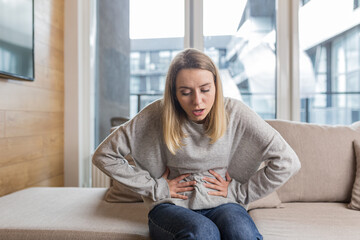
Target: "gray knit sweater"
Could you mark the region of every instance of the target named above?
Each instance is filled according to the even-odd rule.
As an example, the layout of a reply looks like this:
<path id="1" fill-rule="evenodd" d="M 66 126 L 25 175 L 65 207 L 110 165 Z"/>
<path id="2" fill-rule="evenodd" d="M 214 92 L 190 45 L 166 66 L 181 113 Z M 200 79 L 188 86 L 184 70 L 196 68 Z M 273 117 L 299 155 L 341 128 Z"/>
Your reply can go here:
<path id="1" fill-rule="evenodd" d="M 107 175 L 122 183 L 143 196 L 144 201 L 150 209 L 157 204 L 167 202 L 192 209 L 201 209 L 212 208 L 225 203 L 238 203 L 245 205 L 270 193 L 282 185 L 296 172 L 300 169 L 300 163 L 295 153 L 277 131 L 276 131 L 243 103 L 234 99 L 225 98 L 225 106 L 229 121 L 225 135 L 212 144 L 204 132 L 203 125 L 188 121 L 183 125 L 183 131 L 187 136 L 182 142 L 186 144 L 173 155 L 168 150 L 163 140 L 161 115 L 162 109 L 162 100 L 156 101 L 145 108 L 131 120 L 113 131 L 99 146 L 93 155 L 93 163 Z M 171 198 L 167 182 L 162 176 L 167 166 L 170 170 L 169 180 L 182 174 L 191 173 L 184 181 L 196 180 L 195 191 L 182 193 L 188 196 L 187 200 Z M 233 179 L 229 185 L 227 197 L 208 195 L 207 191 L 214 191 L 203 186 L 203 176 L 214 177 L 207 171 L 211 168 L 224 178 L 227 170 Z M 136 163 L 136 167 L 132 167 L 123 157 L 130 154 Z M 265 161 L 266 167 L 258 170 L 260 164 Z"/>

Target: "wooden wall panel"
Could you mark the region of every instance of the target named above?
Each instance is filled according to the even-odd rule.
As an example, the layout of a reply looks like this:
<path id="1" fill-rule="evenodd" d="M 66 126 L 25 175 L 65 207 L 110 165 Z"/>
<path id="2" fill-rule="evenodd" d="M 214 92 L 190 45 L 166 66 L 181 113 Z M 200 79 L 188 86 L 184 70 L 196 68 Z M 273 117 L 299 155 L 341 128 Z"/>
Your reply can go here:
<path id="1" fill-rule="evenodd" d="M 28 187 L 41 186 L 64 186 L 64 163 L 63 159 L 64 137 L 64 0 L 35 0 L 34 10 L 35 22 L 35 81 L 20 81 L 0 78 L 0 196 Z"/>
<path id="2" fill-rule="evenodd" d="M 62 112 L 39 112 L 13 111 L 9 111 L 6 115 L 5 123 L 6 127 L 6 137 L 30 136 L 33 135 L 48 134 L 56 132 L 62 132 L 64 127 L 64 116 Z"/>
<path id="3" fill-rule="evenodd" d="M 48 23 L 39 19 L 36 19 L 35 26 L 35 37 L 36 35 L 35 41 L 40 42 L 53 48 L 62 51 L 64 51 L 64 45 L 62 39 L 64 39 L 64 32 L 62 29 L 54 27 Z"/>
<path id="4" fill-rule="evenodd" d="M 16 110 L 33 111 L 56 112 L 63 111 L 64 107 L 64 92 L 58 91 L 53 91 L 34 87 L 30 87 L 18 84 L 10 84 L 6 82 L 0 81 L 0 110 Z"/>
<path id="5" fill-rule="evenodd" d="M 37 87 L 52 90 L 63 92 L 64 90 L 64 73 L 61 71 L 55 70 L 39 65 L 38 64 L 35 70 L 36 80 L 33 86 L 36 85 Z M 47 79 L 52 79 L 52 81 L 47 81 Z M 32 84 L 29 81 L 28 85 Z"/>
<path id="6" fill-rule="evenodd" d="M 43 21 L 56 28 L 64 30 L 64 1 L 62 0 L 35 0 L 35 22 L 38 21 Z M 45 11 L 48 14 L 44 14 Z"/>
<path id="7" fill-rule="evenodd" d="M 9 83 L 30 87 L 34 87 L 40 89 L 45 89 L 53 91 L 58 91 L 63 92 L 64 90 L 64 75 L 63 71 L 60 71 L 43 66 L 39 65 L 36 65 L 35 70 L 35 77 L 36 77 L 35 81 L 20 81 L 8 79 L 6 82 Z M 0 83 L 1 85 L 4 79 L 0 79 Z M 51 78 L 51 81 L 47 80 Z"/>
<path id="8" fill-rule="evenodd" d="M 32 160 L 43 157 L 43 138 L 40 136 L 29 136 L 31 137 L 8 138 L 0 139 L 0 152 L 2 153 L 0 156 L 0 165 L 4 167 L 5 166 L 18 163 L 20 162 L 24 162 Z"/>
<path id="9" fill-rule="evenodd" d="M 35 53 L 36 51 L 35 57 L 35 61 L 37 65 L 41 65 L 42 66 L 64 72 L 64 52 L 43 43 L 35 40 Z"/>
<path id="10" fill-rule="evenodd" d="M 42 182 L 59 175 L 63 173 L 63 161 L 59 161 L 59 159 L 63 159 L 63 155 L 55 155 L 53 156 L 49 156 L 30 161 L 23 162 L 7 166 L 0 168 L 0 195 L 4 195 L 12 192 L 32 186 L 39 182 Z"/>
<path id="11" fill-rule="evenodd" d="M 47 134 L 43 136 L 44 150 L 43 154 L 46 156 L 57 154 L 62 154 L 64 151 L 64 132 L 58 132 L 51 134 Z"/>
<path id="12" fill-rule="evenodd" d="M 45 179 L 47 180 L 42 181 L 30 186 L 31 187 L 54 187 L 63 186 L 64 184 L 64 175 L 62 174 L 51 178 Z"/>

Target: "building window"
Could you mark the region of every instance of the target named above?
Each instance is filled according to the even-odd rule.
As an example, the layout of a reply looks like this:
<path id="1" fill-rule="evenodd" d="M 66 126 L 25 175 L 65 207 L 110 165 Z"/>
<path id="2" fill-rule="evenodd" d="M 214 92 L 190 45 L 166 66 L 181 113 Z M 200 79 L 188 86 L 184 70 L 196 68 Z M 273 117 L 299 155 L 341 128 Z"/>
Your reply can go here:
<path id="1" fill-rule="evenodd" d="M 349 17 L 354 13 L 351 7 L 351 0 L 344 0 L 331 1 L 319 0 L 310 6 L 305 6 L 300 9 L 299 30 L 300 45 L 302 48 L 300 51 L 300 78 L 301 112 L 301 121 L 308 122 L 326 124 L 349 124 L 360 120 L 360 27 L 360 22 L 353 21 L 336 28 L 326 26 L 332 26 Z M 324 4 L 328 5 L 323 21 L 315 21 L 318 17 L 316 11 L 322 9 Z M 306 63 L 305 59 L 310 59 L 311 65 Z M 319 32 L 313 31 L 313 29 L 324 29 Z M 348 1 L 348 4 L 344 4 L 344 1 Z"/>
<path id="2" fill-rule="evenodd" d="M 276 42 L 276 21 L 275 0 L 251 0 L 247 1 L 235 0 L 224 0 L 220 2 L 216 0 L 205 0 L 203 6 L 204 49 L 205 53 L 210 56 L 220 71 L 225 96 L 236 98 L 244 102 L 264 118 L 276 118 L 276 52 L 275 48 Z M 156 38 L 143 37 L 131 40 L 131 63 L 136 66 L 131 66 L 130 101 L 131 106 L 130 117 L 134 116 L 137 112 L 149 103 L 162 96 L 164 88 L 167 69 L 172 59 L 183 47 L 178 38 L 160 36 Z M 137 10 L 133 10 L 134 17 L 144 18 L 141 14 L 135 16 Z M 143 10 L 143 5 L 137 5 Z M 258 59 L 262 60 L 260 65 Z"/>
<path id="3" fill-rule="evenodd" d="M 251 0 L 247 1 L 231 0 L 215 1 L 217 0 L 206 0 L 204 3 L 204 39 L 205 53 L 209 54 L 219 67 L 224 89 L 224 95 L 241 100 L 259 114 L 263 119 L 272 119 L 276 118 L 276 12 L 276 0 Z M 220 18 L 213 18 L 220 12 L 226 13 Z"/>
<path id="4" fill-rule="evenodd" d="M 300 0 L 300 6 L 303 6 L 309 2 L 311 1 L 309 0 Z"/>
<path id="5" fill-rule="evenodd" d="M 354 0 L 353 8 L 354 10 L 358 8 L 360 4 L 360 0 Z"/>
<path id="6" fill-rule="evenodd" d="M 165 79 L 170 62 L 179 51 L 183 49 L 184 43 L 184 0 L 178 0 L 171 1 L 165 0 L 155 0 L 151 1 L 145 0 L 130 0 L 130 24 L 129 28 L 130 34 L 130 66 L 130 117 L 134 116 L 144 107 L 155 100 L 162 97 L 165 84 Z"/>

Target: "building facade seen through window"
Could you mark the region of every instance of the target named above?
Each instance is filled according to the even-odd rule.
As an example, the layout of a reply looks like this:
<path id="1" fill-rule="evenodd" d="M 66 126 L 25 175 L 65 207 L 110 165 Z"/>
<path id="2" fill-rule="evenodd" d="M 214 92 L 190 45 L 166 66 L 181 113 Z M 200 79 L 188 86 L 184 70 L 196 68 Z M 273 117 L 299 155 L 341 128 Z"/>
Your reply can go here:
<path id="1" fill-rule="evenodd" d="M 359 10 L 357 0 L 320 0 L 300 1 L 299 18 L 299 59 L 301 111 L 301 121 L 314 123 L 335 124 L 348 124 L 360 120 L 360 21 L 358 20 Z M 243 101 L 265 119 L 276 118 L 276 0 L 227 0 L 219 4 L 218 1 L 206 0 L 204 4 L 204 50 L 213 60 L 220 70 L 224 88 L 224 95 L 238 98 Z M 131 117 L 149 103 L 162 96 L 167 69 L 173 57 L 184 48 L 180 37 L 163 37 L 150 39 L 131 39 L 131 68 L 130 93 Z M 216 25 L 213 18 L 206 17 L 225 12 L 227 16 L 215 18 L 220 31 L 215 33 Z M 225 31 L 226 26 L 235 26 L 229 31 Z M 323 15 L 319 18 L 319 11 Z M 213 7 L 215 13 L 211 12 Z"/>
<path id="2" fill-rule="evenodd" d="M 205 0 L 204 5 L 203 21 L 204 29 L 204 52 L 210 56 L 219 69 L 223 84 L 224 96 L 236 98 L 244 102 L 252 108 L 262 117 L 267 119 L 276 117 L 276 52 L 275 48 L 276 42 L 276 21 L 275 0 L 251 0 L 247 1 L 237 0 L 224 0 L 220 2 L 215 0 Z M 176 54 L 184 48 L 180 38 L 162 37 L 163 38 L 131 39 L 130 104 L 130 117 L 132 117 L 146 105 L 162 96 L 164 88 L 167 70 L 171 61 Z M 213 15 L 222 16 L 215 19 Z"/>
<path id="3" fill-rule="evenodd" d="M 235 98 L 242 101 L 255 111 L 264 119 L 272 119 L 276 118 L 276 16 L 276 0 L 251 0 L 247 1 L 231 0 L 222 1 L 210 0 L 203 1 L 204 7 L 204 43 L 205 53 L 209 54 L 214 51 L 218 51 L 220 58 L 216 58 L 223 84 L 224 96 Z M 212 18 L 219 13 L 227 13 L 219 19 Z M 233 27 L 225 31 L 229 26 Z"/>
<path id="4" fill-rule="evenodd" d="M 336 0 L 332 1 L 320 0 L 313 0 L 301 8 L 299 14 L 299 22 L 300 56 L 311 59 L 311 66 L 312 72 L 301 71 L 306 63 L 300 61 L 300 78 L 301 112 L 301 121 L 308 122 L 326 124 L 350 124 L 360 119 L 360 19 L 355 17 L 359 14 L 359 9 L 353 10 L 353 0 Z M 318 14 L 320 10 L 323 13 L 320 21 Z M 322 29 L 322 31 L 317 31 L 317 29 Z"/>

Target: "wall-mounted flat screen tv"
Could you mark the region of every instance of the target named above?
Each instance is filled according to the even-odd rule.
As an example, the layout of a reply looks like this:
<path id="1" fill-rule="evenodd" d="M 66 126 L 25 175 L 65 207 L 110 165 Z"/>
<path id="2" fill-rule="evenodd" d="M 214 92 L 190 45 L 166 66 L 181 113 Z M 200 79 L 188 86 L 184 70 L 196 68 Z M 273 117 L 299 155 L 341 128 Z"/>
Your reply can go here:
<path id="1" fill-rule="evenodd" d="M 0 0 L 0 78 L 7 78 L 34 81 L 34 0 Z"/>

